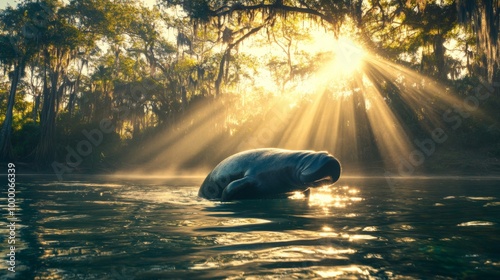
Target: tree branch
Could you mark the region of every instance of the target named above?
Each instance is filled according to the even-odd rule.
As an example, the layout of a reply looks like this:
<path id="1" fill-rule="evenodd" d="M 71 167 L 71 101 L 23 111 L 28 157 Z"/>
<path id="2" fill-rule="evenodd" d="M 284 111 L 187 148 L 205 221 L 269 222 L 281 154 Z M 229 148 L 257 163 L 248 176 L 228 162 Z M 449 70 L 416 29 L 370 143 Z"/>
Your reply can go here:
<path id="1" fill-rule="evenodd" d="M 224 53 L 220 62 L 219 66 L 219 70 L 215 84 L 216 96 L 218 96 L 220 92 L 220 87 L 224 73 L 224 66 L 226 62 L 227 61 L 228 61 L 230 57 L 230 53 L 232 49 L 244 40 L 252 35 L 262 29 L 265 25 L 260 25 L 260 26 L 253 28 L 247 33 L 241 37 L 233 43 L 229 44 Z"/>
<path id="2" fill-rule="evenodd" d="M 268 9 L 274 11 L 292 12 L 308 14 L 316 16 L 325 21 L 329 23 L 333 23 L 333 18 L 318 11 L 307 7 L 306 8 L 300 7 L 290 6 L 279 4 L 268 4 L 260 3 L 262 4 L 252 5 L 248 6 L 238 3 L 231 6 L 224 6 L 212 12 L 210 16 L 217 17 L 223 17 L 229 15 L 234 12 L 249 12 L 259 10 L 263 10 Z"/>

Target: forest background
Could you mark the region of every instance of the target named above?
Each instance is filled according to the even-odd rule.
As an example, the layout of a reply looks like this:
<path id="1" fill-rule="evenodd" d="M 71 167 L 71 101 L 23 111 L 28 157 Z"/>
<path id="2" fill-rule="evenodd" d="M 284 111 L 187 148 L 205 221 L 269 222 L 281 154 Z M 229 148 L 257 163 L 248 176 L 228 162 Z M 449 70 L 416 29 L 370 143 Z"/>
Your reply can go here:
<path id="1" fill-rule="evenodd" d="M 46 0 L 32 1 L 24 0 L 0 10 L 0 124 L 0 154 L 2 162 L 15 162 L 23 172 L 49 172 L 57 175 L 73 173 L 106 173 L 123 170 L 151 173 L 209 168 L 228 155 L 243 149 L 269 146 L 329 150 L 340 159 L 346 172 L 378 174 L 389 171 L 398 175 L 437 174 L 500 175 L 500 75 L 499 0 L 413 0 L 374 0 L 328 1 L 290 0 L 262 1 L 198 0 L 194 1 L 170 0 L 148 3 L 132 0 Z M 347 76 L 329 74 L 324 65 L 344 54 L 329 46 L 345 39 L 357 46 L 346 51 L 354 53 L 359 46 L 370 58 Z M 396 143 L 404 136 L 412 146 L 405 152 L 395 153 L 391 160 L 396 163 L 390 168 L 385 160 L 389 138 Z M 341 71 L 345 72 L 354 55 L 348 54 Z M 371 87 L 376 89 L 381 99 L 368 94 Z M 389 117 L 376 119 L 373 112 L 378 112 Z M 455 99 L 462 103 L 442 101 Z M 315 83 L 323 83 L 320 90 Z"/>

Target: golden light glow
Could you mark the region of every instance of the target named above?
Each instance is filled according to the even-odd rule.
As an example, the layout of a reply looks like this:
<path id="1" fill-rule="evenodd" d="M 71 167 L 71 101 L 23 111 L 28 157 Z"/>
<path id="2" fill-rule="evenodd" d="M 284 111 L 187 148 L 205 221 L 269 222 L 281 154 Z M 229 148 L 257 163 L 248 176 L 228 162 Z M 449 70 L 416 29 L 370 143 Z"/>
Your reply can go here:
<path id="1" fill-rule="evenodd" d="M 362 63 L 365 56 L 365 52 L 362 47 L 351 39 L 347 37 L 340 37 L 333 43 L 333 50 L 335 57 L 329 66 L 331 72 L 336 73 L 340 77 L 349 77 L 356 71 L 360 71 L 361 69 Z"/>
<path id="2" fill-rule="evenodd" d="M 312 32 L 311 38 L 302 45 L 301 52 L 311 51 L 308 57 L 313 57 L 315 52 L 331 53 L 330 59 L 315 62 L 319 66 L 315 72 L 291 79 L 285 87 L 278 86 L 276 78 L 271 75 L 267 66 L 256 72 L 252 83 L 245 81 L 214 99 L 208 97 L 185 113 L 175 126 L 145 145 L 141 151 L 134 155 L 135 160 L 142 163 L 135 173 L 154 175 L 155 171 L 164 176 L 168 172 L 178 174 L 191 166 L 205 166 L 200 174 L 205 174 L 214 167 L 214 162 L 240 151 L 257 148 L 274 147 L 294 149 L 328 150 L 343 162 L 363 162 L 367 151 L 373 151 L 382 158 L 385 170 L 397 170 L 402 158 L 407 158 L 414 147 L 413 140 L 405 128 L 404 119 L 408 120 L 408 116 L 402 117 L 397 114 L 403 112 L 416 115 L 419 126 L 430 132 L 435 128 L 442 126 L 442 111 L 461 105 L 460 101 L 448 94 L 445 87 L 410 69 L 371 54 L 357 44 L 345 34 L 337 39 L 329 32 Z M 309 200 L 310 205 L 325 207 L 344 207 L 353 202 L 354 194 L 339 194 L 319 191 L 312 194 Z M 270 59 L 270 49 L 279 50 L 269 43 L 267 47 L 260 47 L 252 54 L 261 55 L 258 60 L 265 65 Z M 396 94 L 389 91 L 388 85 L 399 90 Z M 299 195 L 293 198 L 303 199 Z"/>
<path id="3" fill-rule="evenodd" d="M 334 229 L 328 226 L 323 226 L 321 229 L 320 233 L 319 231 L 319 236 L 324 237 L 338 237 L 339 235 L 339 233 L 335 232 Z"/>
<path id="4" fill-rule="evenodd" d="M 293 195 L 288 198 L 290 199 L 305 199 L 306 197 L 304 193 L 302 192 L 294 192 L 294 194 Z"/>
<path id="5" fill-rule="evenodd" d="M 322 231 L 330 232 L 334 230 L 330 227 L 328 226 L 323 226 L 322 229 Z"/>
<path id="6" fill-rule="evenodd" d="M 310 206 L 321 207 L 325 213 L 329 213 L 331 208 L 343 208 L 347 207 L 353 203 L 357 202 L 362 200 L 362 198 L 352 195 L 358 193 L 358 191 L 347 186 L 333 187 L 335 186 L 324 186 L 319 188 L 313 189 L 309 198 L 308 202 Z M 325 226 L 321 229 L 326 233 L 334 230 L 329 227 Z"/>
<path id="7" fill-rule="evenodd" d="M 315 271 L 314 272 L 323 278 L 337 278 L 343 276 L 343 277 L 358 276 L 369 276 L 371 271 L 373 270 L 373 268 L 366 266 L 360 266 L 353 265 L 349 266 L 336 266 L 335 268 L 327 269 L 319 269 Z"/>
<path id="8" fill-rule="evenodd" d="M 323 33 L 315 33 L 312 41 L 310 49 L 329 54 L 320 69 L 320 70 L 306 79 L 299 82 L 294 88 L 295 94 L 317 94 L 325 91 L 325 89 L 334 87 L 337 88 L 336 94 L 340 96 L 347 96 L 352 94 L 352 90 L 348 87 L 348 81 L 357 73 L 362 71 L 364 59 L 367 55 L 366 51 L 352 39 L 346 36 L 341 36 L 336 39 L 329 39 L 327 34 Z"/>
<path id="9" fill-rule="evenodd" d="M 352 254 L 356 253 L 356 250 L 352 249 L 338 249 L 331 247 L 326 248 L 328 249 L 322 250 L 324 249 L 319 249 L 318 252 L 327 255 L 339 255 Z"/>

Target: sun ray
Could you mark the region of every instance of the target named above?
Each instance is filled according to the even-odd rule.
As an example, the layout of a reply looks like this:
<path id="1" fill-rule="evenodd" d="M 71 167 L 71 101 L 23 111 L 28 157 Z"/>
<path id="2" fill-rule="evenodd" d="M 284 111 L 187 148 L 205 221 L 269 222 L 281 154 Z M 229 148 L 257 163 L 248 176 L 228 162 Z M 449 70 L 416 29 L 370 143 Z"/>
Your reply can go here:
<path id="1" fill-rule="evenodd" d="M 447 109 L 463 106 L 463 102 L 452 96 L 449 89 L 435 81 L 406 67 L 369 53 L 348 37 L 340 37 L 336 40 L 328 41 L 331 59 L 323 61 L 321 68 L 304 78 L 298 79 L 290 92 L 280 92 L 275 84 L 266 86 L 256 93 L 249 93 L 247 88 L 240 94 L 226 94 L 216 100 L 201 102 L 183 117 L 179 125 L 166 131 L 137 154 L 137 160 L 147 161 L 140 171 L 157 170 L 166 165 L 173 166 L 174 170 L 200 165 L 208 166 L 233 153 L 248 149 L 267 147 L 276 147 L 292 149 L 304 149 L 327 150 L 333 153 L 343 162 L 363 165 L 364 161 L 374 159 L 385 164 L 379 168 L 396 169 L 402 158 L 409 156 L 412 150 L 415 127 L 409 128 L 408 121 L 421 127 L 422 133 L 428 133 L 443 123 L 442 114 Z M 272 82 L 269 77 L 260 81 L 264 85 Z M 325 44 L 318 36 L 316 44 Z"/>
<path id="2" fill-rule="evenodd" d="M 390 167 L 394 167 L 394 164 L 398 162 L 400 156 L 409 154 L 411 150 L 411 143 L 408 136 L 404 131 L 403 127 L 397 117 L 387 105 L 380 93 L 375 87 L 370 87 L 365 89 L 368 91 L 364 94 L 367 95 L 371 103 L 373 104 L 369 110 L 367 110 L 367 115 L 375 137 L 375 141 L 380 151 L 384 156 L 383 158 L 386 165 Z"/>

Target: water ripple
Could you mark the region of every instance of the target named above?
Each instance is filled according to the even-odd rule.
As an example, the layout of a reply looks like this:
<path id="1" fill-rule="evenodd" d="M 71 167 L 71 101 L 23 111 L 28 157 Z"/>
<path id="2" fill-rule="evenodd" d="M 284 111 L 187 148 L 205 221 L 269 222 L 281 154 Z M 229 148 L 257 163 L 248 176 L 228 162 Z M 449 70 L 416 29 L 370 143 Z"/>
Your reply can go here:
<path id="1" fill-rule="evenodd" d="M 196 197 L 197 186 L 180 184 L 175 181 L 153 184 L 104 182 L 54 182 L 20 185 L 19 215 L 23 219 L 19 237 L 19 279 L 307 279 L 463 279 L 500 279 L 500 265 L 498 228 L 500 221 L 497 182 L 486 183 L 465 181 L 463 186 L 457 186 L 458 180 L 444 186 L 442 181 L 404 181 L 393 190 L 386 187 L 386 181 L 366 181 L 322 188 L 310 199 L 259 200 L 222 203 L 203 200 Z M 8 233 L 5 222 L 1 222 L 0 235 L 5 244 Z M 0 252 L 6 257 L 7 249 L 3 246 Z M 0 266 L 5 269 L 5 261 Z"/>
<path id="2" fill-rule="evenodd" d="M 486 221 L 468 221 L 470 222 L 466 222 L 458 224 L 457 226 L 462 227 L 480 226 L 493 226 L 495 223 L 490 222 Z"/>

